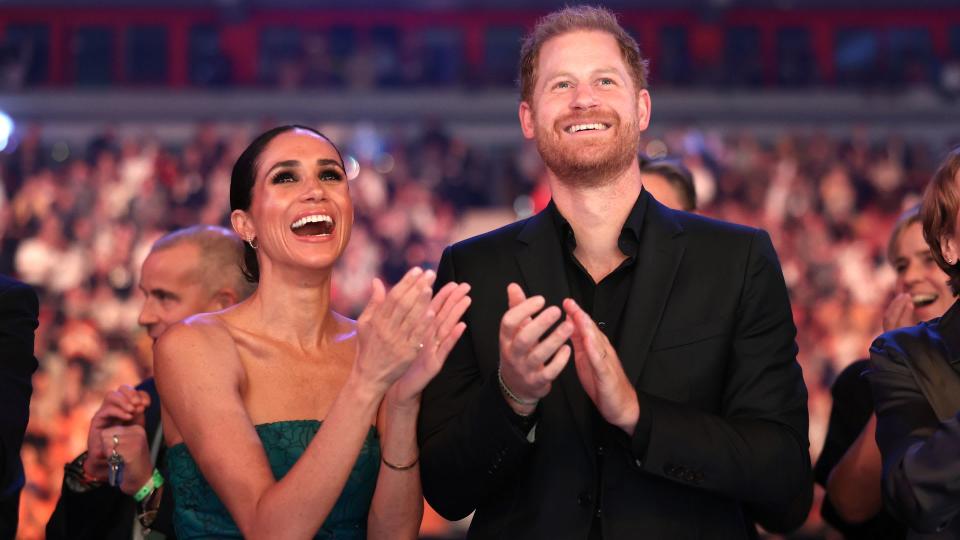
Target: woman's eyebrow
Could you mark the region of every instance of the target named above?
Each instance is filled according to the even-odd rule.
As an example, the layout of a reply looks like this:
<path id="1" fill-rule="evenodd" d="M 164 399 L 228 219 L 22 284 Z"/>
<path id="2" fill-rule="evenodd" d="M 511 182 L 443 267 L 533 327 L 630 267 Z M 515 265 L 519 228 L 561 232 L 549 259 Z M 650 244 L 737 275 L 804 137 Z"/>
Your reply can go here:
<path id="1" fill-rule="evenodd" d="M 297 160 L 286 160 L 279 162 L 275 163 L 267 172 L 267 174 L 278 168 L 298 167 L 301 163 Z"/>
<path id="2" fill-rule="evenodd" d="M 318 165 L 323 166 L 334 165 L 344 171 L 344 166 L 338 161 L 334 159 L 318 159 L 317 162 Z"/>

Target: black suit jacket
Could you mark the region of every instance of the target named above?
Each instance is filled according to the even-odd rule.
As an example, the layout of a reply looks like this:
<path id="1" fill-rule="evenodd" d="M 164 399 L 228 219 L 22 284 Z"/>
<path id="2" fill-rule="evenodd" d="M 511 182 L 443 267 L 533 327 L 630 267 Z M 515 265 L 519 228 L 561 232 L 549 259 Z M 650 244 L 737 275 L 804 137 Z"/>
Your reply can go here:
<path id="1" fill-rule="evenodd" d="M 942 318 L 886 333 L 876 339 L 871 348 L 871 356 L 875 369 L 869 373 L 878 418 L 877 441 L 883 460 L 882 490 L 887 509 L 912 529 L 908 538 L 960 539 L 960 520 L 955 518 L 960 510 L 960 303 L 955 303 Z"/>
<path id="2" fill-rule="evenodd" d="M 0 464 L 0 538 L 13 538 L 17 530 L 20 493 L 25 481 L 20 452 L 29 416 L 29 404 L 32 391 L 32 376 L 38 366 L 34 353 L 34 332 L 38 325 L 39 308 L 37 295 L 30 287 L 11 278 L 0 275 Z"/>
<path id="3" fill-rule="evenodd" d="M 133 523 L 137 513 L 137 506 L 132 497 L 109 485 L 103 485 L 82 493 L 72 491 L 64 480 L 56 507 L 46 527 L 46 539 L 51 540 L 59 539 L 68 540 L 128 540 L 132 537 Z M 145 428 L 151 448 L 155 441 L 160 423 L 160 403 L 154 379 L 149 377 L 136 387 L 151 394 L 151 404 L 145 412 Z M 151 528 L 171 538 L 175 538 L 172 521 L 173 502 L 171 489 L 165 485 L 157 517 Z M 165 446 L 161 442 L 156 465 L 166 479 L 165 456 Z"/>
<path id="4" fill-rule="evenodd" d="M 447 519 L 460 519 L 476 509 L 469 538 L 586 538 L 594 515 L 600 510 L 604 538 L 746 538 L 755 536 L 753 518 L 780 531 L 798 526 L 807 515 L 812 495 L 807 433 L 806 391 L 796 359 L 795 328 L 779 264 L 768 236 L 761 231 L 671 210 L 659 204 L 644 191 L 638 203 L 646 205 L 633 281 L 616 350 L 638 392 L 641 414 L 635 435 L 600 449 L 596 433 L 619 431 L 597 419 L 571 361 L 540 405 L 534 443 L 530 443 L 512 418 L 497 383 L 499 321 L 507 308 L 506 285 L 514 281 L 529 295 L 544 294 L 549 305 L 559 305 L 568 292 L 559 238 L 546 212 L 447 248 L 439 266 L 437 287 L 451 280 L 471 283 L 473 303 L 465 316 L 467 328 L 438 377 L 425 390 L 419 427 L 423 489 L 430 504 Z M 590 495 L 599 484 L 600 501 Z"/>

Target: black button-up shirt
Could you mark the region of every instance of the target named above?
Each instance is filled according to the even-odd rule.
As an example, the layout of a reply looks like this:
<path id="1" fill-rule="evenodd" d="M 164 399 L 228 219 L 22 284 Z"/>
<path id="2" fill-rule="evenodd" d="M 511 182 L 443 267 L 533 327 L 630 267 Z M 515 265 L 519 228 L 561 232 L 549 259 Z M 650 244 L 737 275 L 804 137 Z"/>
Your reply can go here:
<path id="1" fill-rule="evenodd" d="M 574 254 L 577 243 L 573 229 L 551 201 L 548 208 L 560 239 L 564 254 L 564 269 L 572 298 L 591 316 L 612 343 L 616 343 L 620 333 L 622 316 L 633 281 L 633 270 L 639 250 L 639 241 L 643 220 L 644 210 L 638 199 L 623 225 L 618 241 L 619 249 L 627 257 L 615 270 L 603 278 L 597 284 Z"/>
<path id="2" fill-rule="evenodd" d="M 642 197 L 638 197 L 621 230 L 618 242 L 619 249 L 626 257 L 616 269 L 596 282 L 575 255 L 577 243 L 573 229 L 556 207 L 552 201 L 548 207 L 564 253 L 564 270 L 570 289 L 570 295 L 592 318 L 611 343 L 616 344 L 622 331 L 622 317 L 632 287 L 645 209 L 641 203 Z M 602 477 L 604 446 L 616 443 L 614 439 L 623 439 L 623 434 L 612 432 L 619 429 L 608 425 L 594 407 L 593 411 L 594 439 L 597 450 L 597 481 L 593 487 L 594 497 L 587 493 L 581 495 L 579 502 L 582 506 L 590 504 L 594 499 L 597 503 L 589 536 L 591 540 L 602 538 L 600 518 L 603 504 L 600 481 Z"/>

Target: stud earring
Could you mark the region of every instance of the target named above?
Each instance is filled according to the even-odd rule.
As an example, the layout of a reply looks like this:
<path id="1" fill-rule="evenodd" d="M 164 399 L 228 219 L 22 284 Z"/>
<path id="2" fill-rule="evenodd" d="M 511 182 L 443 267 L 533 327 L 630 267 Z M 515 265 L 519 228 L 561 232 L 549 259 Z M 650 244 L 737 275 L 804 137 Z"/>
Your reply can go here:
<path id="1" fill-rule="evenodd" d="M 252 249 L 257 250 L 259 246 L 256 242 L 256 237 L 253 237 L 248 240 L 247 241 L 248 244 Z"/>

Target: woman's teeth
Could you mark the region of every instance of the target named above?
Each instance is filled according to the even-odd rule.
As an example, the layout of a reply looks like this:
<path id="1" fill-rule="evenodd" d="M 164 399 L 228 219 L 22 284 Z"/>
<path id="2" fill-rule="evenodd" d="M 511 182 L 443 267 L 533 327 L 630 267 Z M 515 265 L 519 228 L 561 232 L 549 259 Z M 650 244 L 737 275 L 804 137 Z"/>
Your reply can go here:
<path id="1" fill-rule="evenodd" d="M 332 234 L 334 227 L 334 220 L 328 215 L 319 214 L 305 216 L 294 222 L 291 226 L 292 231 L 296 234 L 302 236 L 320 236 Z"/>

